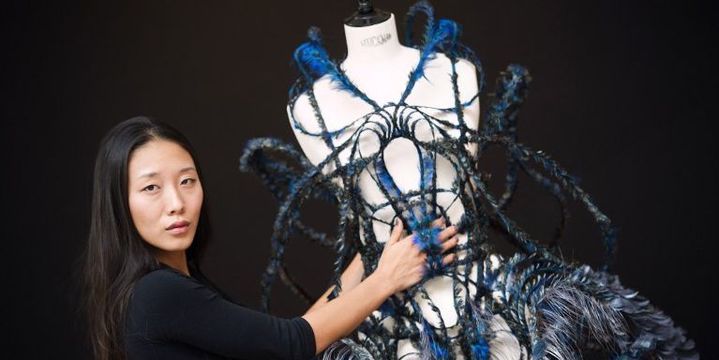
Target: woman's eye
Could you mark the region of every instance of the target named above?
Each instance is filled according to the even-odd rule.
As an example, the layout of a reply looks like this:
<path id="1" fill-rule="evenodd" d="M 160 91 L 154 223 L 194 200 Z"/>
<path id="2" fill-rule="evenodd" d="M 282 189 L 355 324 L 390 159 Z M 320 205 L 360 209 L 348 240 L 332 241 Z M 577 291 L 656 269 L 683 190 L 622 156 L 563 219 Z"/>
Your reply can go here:
<path id="1" fill-rule="evenodd" d="M 158 186 L 156 185 L 148 185 L 142 189 L 142 191 L 153 192 L 158 189 Z"/>
<path id="2" fill-rule="evenodd" d="M 192 178 L 186 178 L 181 181 L 182 182 L 180 183 L 184 185 L 194 183 L 196 180 Z"/>

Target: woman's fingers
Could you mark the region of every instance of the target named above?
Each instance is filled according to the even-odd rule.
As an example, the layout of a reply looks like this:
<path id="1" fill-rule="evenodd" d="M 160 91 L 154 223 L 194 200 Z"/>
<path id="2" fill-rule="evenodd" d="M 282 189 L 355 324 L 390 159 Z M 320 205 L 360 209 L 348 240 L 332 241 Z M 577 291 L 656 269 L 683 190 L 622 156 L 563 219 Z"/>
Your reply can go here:
<path id="1" fill-rule="evenodd" d="M 432 228 L 433 227 L 439 227 L 444 228 L 446 223 L 444 217 L 440 217 L 436 219 L 431 223 Z"/>
<path id="2" fill-rule="evenodd" d="M 444 253 L 458 244 L 459 238 L 458 236 L 455 236 L 450 239 L 442 243 L 441 248 L 441 252 Z"/>
<path id="3" fill-rule="evenodd" d="M 399 241 L 401 237 L 403 230 L 403 225 L 402 221 L 398 218 L 396 218 L 394 227 L 393 228 L 392 232 L 388 241 L 387 244 L 393 244 Z"/>
<path id="4" fill-rule="evenodd" d="M 443 242 L 449 239 L 456 234 L 457 234 L 457 227 L 453 225 L 446 228 L 440 232 L 438 236 L 438 241 Z"/>
<path id="5" fill-rule="evenodd" d="M 456 256 L 455 254 L 449 254 L 445 256 L 444 256 L 442 260 L 443 265 L 446 266 L 453 262 L 455 260 Z"/>

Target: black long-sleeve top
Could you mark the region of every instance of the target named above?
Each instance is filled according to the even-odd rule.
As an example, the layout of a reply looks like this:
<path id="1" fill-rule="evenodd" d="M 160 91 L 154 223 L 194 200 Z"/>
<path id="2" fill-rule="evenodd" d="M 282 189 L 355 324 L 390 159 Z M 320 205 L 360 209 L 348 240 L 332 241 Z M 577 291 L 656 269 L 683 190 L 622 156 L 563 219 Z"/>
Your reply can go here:
<path id="1" fill-rule="evenodd" d="M 231 302 L 200 281 L 168 268 L 161 268 L 145 275 L 136 283 L 128 308 L 125 338 L 125 346 L 128 359 L 221 359 L 226 358 L 249 359 L 313 359 L 315 354 L 315 342 L 313 330 L 303 318 L 283 319 L 249 309 Z"/>

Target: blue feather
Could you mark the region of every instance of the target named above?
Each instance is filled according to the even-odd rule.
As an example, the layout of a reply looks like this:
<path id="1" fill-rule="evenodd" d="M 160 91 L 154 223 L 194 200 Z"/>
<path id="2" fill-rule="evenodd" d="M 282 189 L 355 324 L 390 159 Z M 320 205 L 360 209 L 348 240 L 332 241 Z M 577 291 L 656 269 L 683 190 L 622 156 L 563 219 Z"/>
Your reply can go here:
<path id="1" fill-rule="evenodd" d="M 441 19 L 434 27 L 429 41 L 426 41 L 421 51 L 420 58 L 417 65 L 411 73 L 410 72 L 408 83 L 400 99 L 399 103 L 403 103 L 411 92 L 415 84 L 419 79 L 424 77 L 424 71 L 426 63 L 429 59 L 433 58 L 437 50 L 447 49 L 451 49 L 456 41 L 461 31 L 460 25 L 453 21 L 445 19 Z"/>
<path id="2" fill-rule="evenodd" d="M 342 74 L 337 65 L 331 58 L 322 44 L 320 29 L 316 27 L 311 27 L 308 31 L 308 36 L 309 40 L 299 45 L 293 54 L 293 58 L 300 71 L 307 82 L 311 83 L 325 75 L 329 76 L 331 81 L 337 86 L 337 90 L 347 91 L 354 96 L 358 96 L 369 102 L 373 103 L 350 82 L 348 78 Z"/>
<path id="3" fill-rule="evenodd" d="M 485 360 L 488 358 L 489 352 L 489 345 L 487 341 L 481 336 L 476 343 L 471 345 L 471 350 L 473 354 L 476 359 Z"/>

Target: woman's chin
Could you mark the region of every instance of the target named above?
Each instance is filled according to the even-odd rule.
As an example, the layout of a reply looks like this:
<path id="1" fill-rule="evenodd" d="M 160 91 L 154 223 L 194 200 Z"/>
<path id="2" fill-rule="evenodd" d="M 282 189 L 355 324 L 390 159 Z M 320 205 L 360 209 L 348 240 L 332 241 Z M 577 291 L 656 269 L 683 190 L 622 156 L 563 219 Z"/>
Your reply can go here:
<path id="1" fill-rule="evenodd" d="M 187 236 L 183 236 L 181 237 L 177 236 L 173 236 L 163 239 L 159 245 L 154 246 L 159 250 L 165 252 L 175 252 L 184 251 L 188 249 L 192 243 L 193 236 L 188 236 L 191 234 L 187 234 Z"/>

